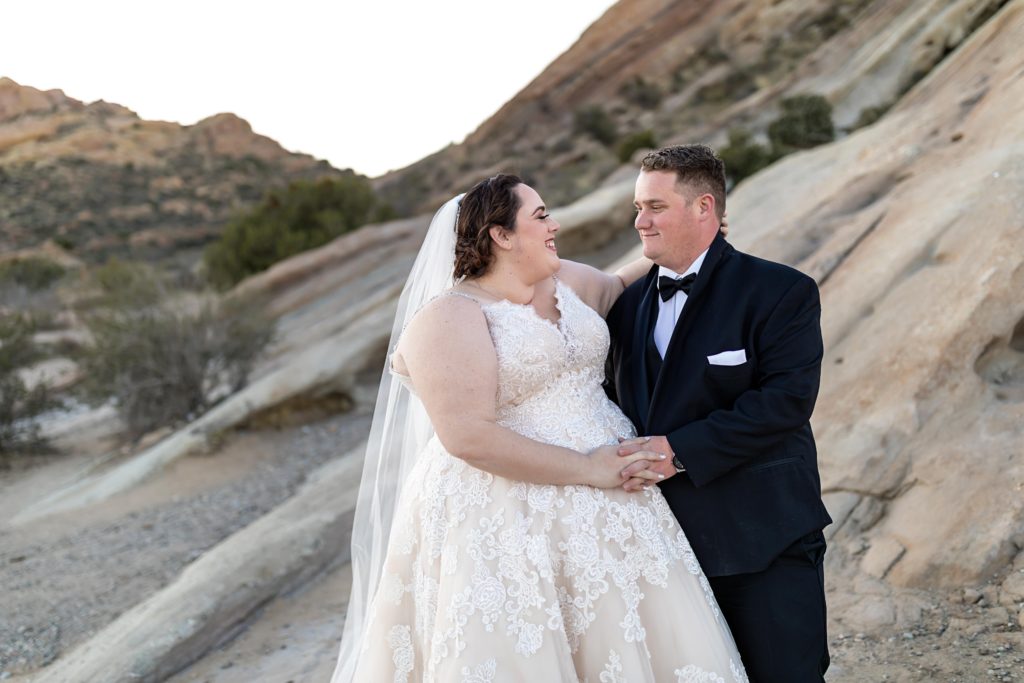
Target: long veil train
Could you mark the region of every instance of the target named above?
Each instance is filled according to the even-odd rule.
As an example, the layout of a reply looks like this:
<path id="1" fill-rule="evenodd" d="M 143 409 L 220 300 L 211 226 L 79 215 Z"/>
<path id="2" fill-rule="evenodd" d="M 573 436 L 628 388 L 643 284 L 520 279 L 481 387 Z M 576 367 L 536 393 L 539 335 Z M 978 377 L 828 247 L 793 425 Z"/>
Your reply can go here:
<path id="1" fill-rule="evenodd" d="M 379 582 L 400 488 L 416 458 L 434 433 L 422 403 L 390 373 L 390 355 L 406 325 L 423 305 L 453 285 L 454 255 L 456 238 L 455 225 L 462 194 L 445 203 L 434 216 L 400 297 L 388 347 L 388 355 L 382 374 L 369 436 L 353 525 L 351 546 L 352 587 L 338 660 L 331 683 L 349 683 L 354 677 L 358 647 L 367 624 L 368 610 Z"/>

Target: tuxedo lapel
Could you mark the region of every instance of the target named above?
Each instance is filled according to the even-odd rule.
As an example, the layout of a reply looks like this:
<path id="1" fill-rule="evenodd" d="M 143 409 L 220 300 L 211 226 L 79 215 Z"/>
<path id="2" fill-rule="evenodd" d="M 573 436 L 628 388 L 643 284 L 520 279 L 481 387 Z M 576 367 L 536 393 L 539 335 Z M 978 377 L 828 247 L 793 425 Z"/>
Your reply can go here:
<path id="1" fill-rule="evenodd" d="M 637 415 L 642 418 L 648 415 L 651 398 L 652 387 L 648 380 L 647 365 L 646 367 L 647 342 L 652 330 L 652 321 L 656 319 L 658 309 L 656 303 L 657 289 L 656 282 L 657 266 L 652 269 L 655 277 L 649 277 L 644 289 L 637 312 L 634 327 L 633 351 L 630 370 L 636 386 L 636 395 Z"/>
<path id="2" fill-rule="evenodd" d="M 675 361 L 679 355 L 678 350 L 684 342 L 688 329 L 692 327 L 695 319 L 694 311 L 700 306 L 704 294 L 715 270 L 725 257 L 734 250 L 726 241 L 720 232 L 715 238 L 692 286 L 669 341 L 657 381 L 650 394 L 650 403 L 646 412 L 646 426 L 651 424 L 660 399 L 675 372 Z"/>

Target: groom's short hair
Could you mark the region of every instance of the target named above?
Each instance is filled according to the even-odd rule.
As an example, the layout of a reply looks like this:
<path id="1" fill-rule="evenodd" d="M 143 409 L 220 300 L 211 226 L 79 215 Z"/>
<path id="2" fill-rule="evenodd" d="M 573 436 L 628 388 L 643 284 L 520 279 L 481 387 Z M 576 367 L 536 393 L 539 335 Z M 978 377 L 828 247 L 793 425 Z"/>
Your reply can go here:
<path id="1" fill-rule="evenodd" d="M 676 173 L 678 186 L 688 192 L 707 193 L 714 196 L 717 214 L 720 219 L 725 212 L 726 202 L 725 165 L 710 146 L 699 144 L 689 144 L 665 147 L 648 153 L 641 162 L 641 171 L 672 171 Z"/>

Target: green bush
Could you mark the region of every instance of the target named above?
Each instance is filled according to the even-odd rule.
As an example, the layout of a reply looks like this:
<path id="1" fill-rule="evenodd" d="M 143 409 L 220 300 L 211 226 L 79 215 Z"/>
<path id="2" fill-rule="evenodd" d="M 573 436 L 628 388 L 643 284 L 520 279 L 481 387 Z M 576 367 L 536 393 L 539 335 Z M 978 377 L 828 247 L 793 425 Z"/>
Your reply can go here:
<path id="1" fill-rule="evenodd" d="M 43 412 L 58 405 L 44 386 L 40 385 L 30 391 L 17 374 L 18 369 L 30 364 L 41 357 L 41 352 L 32 342 L 33 324 L 28 318 L 21 316 L 5 316 L 0 319 L 0 455 L 18 451 L 34 451 L 47 449 L 45 441 L 40 437 L 36 417 Z"/>
<path id="2" fill-rule="evenodd" d="M 742 129 L 729 130 L 729 142 L 719 153 L 725 164 L 727 175 L 736 183 L 773 163 L 782 157 L 800 149 L 806 149 L 832 141 L 835 135 L 831 106 L 824 97 L 817 95 L 798 95 L 781 100 L 781 115 L 768 126 L 769 146 L 757 143 L 750 132 Z"/>
<path id="3" fill-rule="evenodd" d="M 863 128 L 873 124 L 879 120 L 890 108 L 892 104 L 883 104 L 862 109 L 855 124 L 853 125 L 852 130 Z"/>
<path id="4" fill-rule="evenodd" d="M 102 265 L 92 271 L 91 276 L 101 293 L 100 299 L 91 304 L 109 307 L 144 307 L 156 304 L 166 293 L 164 286 L 156 272 L 151 265 L 111 257 Z"/>
<path id="5" fill-rule="evenodd" d="M 35 257 L 29 257 L 6 261 L 0 264 L 0 283 L 20 285 L 32 291 L 40 291 L 48 288 L 65 275 L 65 268 L 59 264 L 45 258 Z"/>
<path id="6" fill-rule="evenodd" d="M 719 155 L 725 165 L 726 173 L 734 184 L 768 166 L 773 160 L 770 150 L 766 146 L 756 142 L 750 132 L 742 129 L 731 129 L 729 133 L 729 143 L 719 151 Z"/>
<path id="7" fill-rule="evenodd" d="M 636 76 L 631 80 L 624 83 L 620 89 L 620 95 L 628 101 L 637 105 L 645 109 L 654 109 L 660 104 L 663 94 L 660 88 L 655 84 L 647 81 L 640 76 Z"/>
<path id="8" fill-rule="evenodd" d="M 824 96 L 807 94 L 788 97 L 781 101 L 781 116 L 769 125 L 768 136 L 772 145 L 773 154 L 779 157 L 801 149 L 807 149 L 833 141 L 835 134 L 832 118 L 832 107 Z"/>
<path id="9" fill-rule="evenodd" d="M 258 206 L 230 221 L 220 239 L 208 247 L 203 255 L 208 279 L 215 287 L 226 289 L 252 274 L 263 271 L 275 263 L 301 252 L 320 246 L 351 230 L 373 221 L 385 220 L 393 216 L 393 212 L 377 198 L 367 178 L 349 172 L 340 178 L 327 178 L 316 181 L 299 181 L 291 183 L 286 189 L 270 191 Z"/>
<path id="10" fill-rule="evenodd" d="M 257 356 L 273 336 L 273 324 L 254 302 L 206 304 L 196 311 L 186 311 L 167 303 L 142 308 L 129 305 L 109 308 L 89 315 L 85 319 L 95 342 L 93 347 L 84 351 L 81 360 L 87 395 L 94 400 L 113 400 L 131 435 L 138 437 L 155 428 L 193 419 L 203 413 L 226 392 L 235 392 L 244 386 Z"/>
<path id="11" fill-rule="evenodd" d="M 605 110 L 597 104 L 579 109 L 574 114 L 574 129 L 577 133 L 588 135 L 607 147 L 611 147 L 618 138 L 618 133 L 614 122 Z"/>
<path id="12" fill-rule="evenodd" d="M 76 245 L 74 241 L 69 237 L 65 235 L 59 235 L 53 238 L 54 243 L 55 243 L 66 251 L 73 251 Z"/>
<path id="13" fill-rule="evenodd" d="M 657 142 L 653 132 L 649 129 L 635 132 L 623 138 L 619 143 L 617 147 L 617 154 L 620 161 L 624 163 L 629 161 L 638 149 L 653 149 L 657 148 Z"/>

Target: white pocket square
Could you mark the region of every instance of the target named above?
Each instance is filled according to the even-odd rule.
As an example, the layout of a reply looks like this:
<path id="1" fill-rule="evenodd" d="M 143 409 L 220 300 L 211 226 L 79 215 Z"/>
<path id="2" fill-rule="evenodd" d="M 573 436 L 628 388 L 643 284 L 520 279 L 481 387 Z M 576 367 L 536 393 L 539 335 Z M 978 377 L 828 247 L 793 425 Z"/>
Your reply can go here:
<path id="1" fill-rule="evenodd" d="M 736 366 L 745 363 L 747 359 L 744 349 L 730 351 L 724 351 L 707 357 L 709 364 L 723 366 Z"/>

